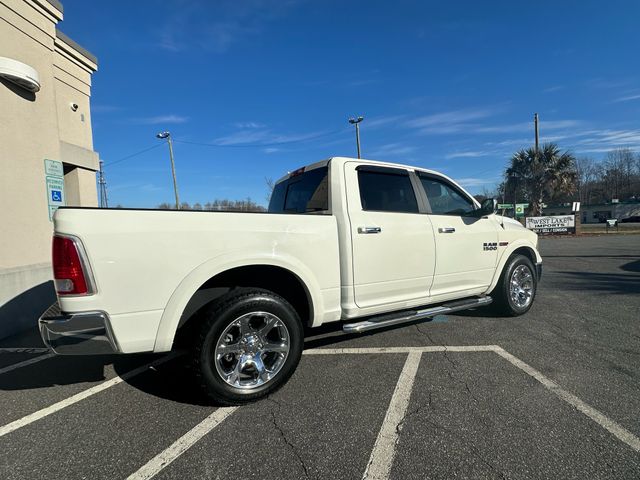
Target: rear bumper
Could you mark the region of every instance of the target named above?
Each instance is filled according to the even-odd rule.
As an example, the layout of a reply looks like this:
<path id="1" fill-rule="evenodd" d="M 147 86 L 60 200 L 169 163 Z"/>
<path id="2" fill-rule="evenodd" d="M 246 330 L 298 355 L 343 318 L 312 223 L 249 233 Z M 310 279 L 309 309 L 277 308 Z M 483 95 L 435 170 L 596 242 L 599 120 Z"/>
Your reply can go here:
<path id="1" fill-rule="evenodd" d="M 119 353 L 118 347 L 110 327 L 109 318 L 105 312 L 96 311 L 67 314 L 61 312 L 55 303 L 50 309 L 45 312 L 39 320 L 39 327 L 42 340 L 54 353 L 64 355 L 97 355 Z"/>

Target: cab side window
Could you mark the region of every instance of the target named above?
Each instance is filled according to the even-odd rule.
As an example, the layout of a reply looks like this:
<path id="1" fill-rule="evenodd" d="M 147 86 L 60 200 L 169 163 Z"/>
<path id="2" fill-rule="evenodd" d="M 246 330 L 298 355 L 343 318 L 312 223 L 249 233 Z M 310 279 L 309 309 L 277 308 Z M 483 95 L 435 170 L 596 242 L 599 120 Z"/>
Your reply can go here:
<path id="1" fill-rule="evenodd" d="M 409 213 L 418 213 L 418 205 L 413 187 L 408 172 L 399 169 L 383 168 L 358 169 L 358 179 L 362 209 L 366 211 L 379 211 Z"/>
<path id="2" fill-rule="evenodd" d="M 475 206 L 473 202 L 460 192 L 447 183 L 434 177 L 420 175 L 420 179 L 430 205 L 432 214 L 441 215 L 455 215 L 459 216 L 466 215 L 475 210 Z"/>

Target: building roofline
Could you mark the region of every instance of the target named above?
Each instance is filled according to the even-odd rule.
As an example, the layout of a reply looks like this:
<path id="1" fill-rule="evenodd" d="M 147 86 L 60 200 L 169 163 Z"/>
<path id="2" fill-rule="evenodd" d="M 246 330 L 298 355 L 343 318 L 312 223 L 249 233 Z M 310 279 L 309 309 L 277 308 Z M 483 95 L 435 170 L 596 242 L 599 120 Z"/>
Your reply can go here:
<path id="1" fill-rule="evenodd" d="M 61 12 L 63 12 L 63 6 L 61 2 L 57 0 L 46 0 L 47 2 L 48 3 Z"/>
<path id="2" fill-rule="evenodd" d="M 58 29 L 56 27 L 56 37 L 75 49 L 93 63 L 97 65 L 98 64 L 97 57 L 86 49 L 80 45 Z"/>

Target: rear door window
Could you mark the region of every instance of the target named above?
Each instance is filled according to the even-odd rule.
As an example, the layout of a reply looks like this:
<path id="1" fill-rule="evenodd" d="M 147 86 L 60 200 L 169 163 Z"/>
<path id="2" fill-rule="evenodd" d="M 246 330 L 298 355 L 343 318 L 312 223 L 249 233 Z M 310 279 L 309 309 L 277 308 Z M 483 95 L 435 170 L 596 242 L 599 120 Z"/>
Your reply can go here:
<path id="1" fill-rule="evenodd" d="M 358 179 L 362 209 L 366 211 L 380 211 L 406 213 L 418 213 L 418 204 L 408 171 L 400 169 L 386 168 L 358 168 Z"/>
<path id="2" fill-rule="evenodd" d="M 315 212 L 325 211 L 329 210 L 328 175 L 328 167 L 324 166 L 295 175 L 277 184 L 274 188 L 269 205 L 268 213 L 288 213 L 301 214 Z"/>

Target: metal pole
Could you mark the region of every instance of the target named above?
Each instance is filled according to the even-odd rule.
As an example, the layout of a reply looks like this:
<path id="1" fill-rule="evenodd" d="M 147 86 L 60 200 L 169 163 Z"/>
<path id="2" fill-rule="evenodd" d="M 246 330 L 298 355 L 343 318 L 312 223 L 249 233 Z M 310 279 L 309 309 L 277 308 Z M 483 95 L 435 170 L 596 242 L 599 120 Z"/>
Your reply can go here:
<path id="1" fill-rule="evenodd" d="M 174 159 L 171 136 L 167 136 L 169 148 L 171 165 L 173 180 L 175 197 L 176 205 L 176 209 L 179 210 L 180 206 L 178 190 L 176 176 Z"/>
<path id="2" fill-rule="evenodd" d="M 99 174 L 100 196 L 100 207 L 104 208 L 108 208 L 108 200 L 106 186 L 106 181 L 104 177 L 103 166 L 104 161 L 100 160 L 99 163 Z"/>
<path id="3" fill-rule="evenodd" d="M 359 123 L 356 123 L 355 126 L 356 132 L 357 152 L 357 156 L 359 160 L 361 157 L 360 137 L 359 132 Z"/>
<path id="4" fill-rule="evenodd" d="M 539 149 L 539 122 L 538 115 L 536 112 L 534 115 L 535 136 L 535 152 L 538 153 Z"/>

